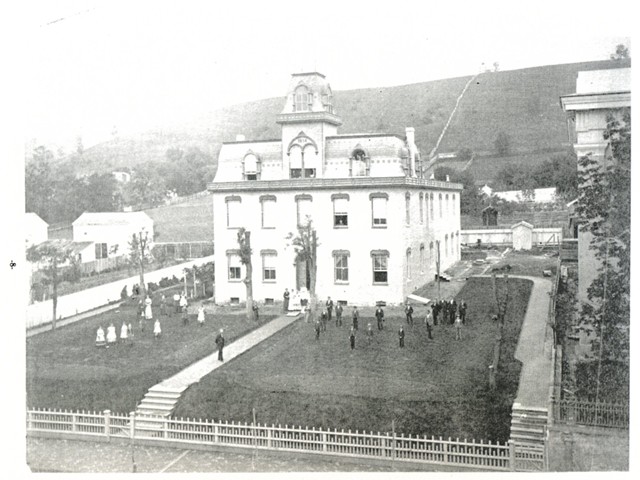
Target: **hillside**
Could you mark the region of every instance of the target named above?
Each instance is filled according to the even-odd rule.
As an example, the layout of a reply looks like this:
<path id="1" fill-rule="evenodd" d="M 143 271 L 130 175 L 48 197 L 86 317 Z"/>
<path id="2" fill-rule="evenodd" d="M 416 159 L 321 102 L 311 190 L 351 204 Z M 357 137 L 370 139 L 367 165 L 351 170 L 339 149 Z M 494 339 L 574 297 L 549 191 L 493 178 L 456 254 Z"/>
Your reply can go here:
<path id="1" fill-rule="evenodd" d="M 528 159 L 535 161 L 547 159 L 548 153 L 566 151 L 568 144 L 565 116 L 559 105 L 559 96 L 574 92 L 577 71 L 628 66 L 628 62 L 599 61 L 593 62 L 547 66 L 511 71 L 480 74 L 464 96 L 438 151 L 448 152 L 467 147 L 483 155 L 487 162 L 491 161 L 496 136 L 500 132 L 507 134 L 510 140 L 512 154 L 546 152 Z M 248 139 L 266 139 L 279 138 L 279 127 L 274 120 L 282 108 L 283 97 L 277 97 L 236 105 L 193 120 L 179 129 L 151 131 L 135 137 L 120 138 L 86 149 L 81 160 L 74 159 L 74 167 L 81 173 L 110 171 L 164 158 L 167 149 L 177 147 L 184 150 L 195 147 L 217 158 L 221 142 L 235 139 L 237 134 L 243 134 Z M 432 149 L 453 108 L 457 97 L 470 77 L 455 78 L 393 87 L 351 90 L 334 92 L 334 104 L 343 120 L 339 133 L 382 132 L 403 134 L 406 125 L 416 128 L 416 142 L 425 157 Z M 518 155 L 493 161 L 491 171 L 495 171 L 495 163 L 520 162 Z M 287 80 L 283 78 L 283 96 Z M 473 167 L 483 172 L 479 163 Z"/>

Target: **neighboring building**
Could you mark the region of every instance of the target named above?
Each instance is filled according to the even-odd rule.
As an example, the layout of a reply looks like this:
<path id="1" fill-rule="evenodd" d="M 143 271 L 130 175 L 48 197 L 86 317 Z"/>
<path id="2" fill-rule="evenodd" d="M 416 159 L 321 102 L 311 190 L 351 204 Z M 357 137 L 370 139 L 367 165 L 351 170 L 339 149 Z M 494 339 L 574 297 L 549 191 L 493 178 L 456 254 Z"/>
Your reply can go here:
<path id="1" fill-rule="evenodd" d="M 35 213 L 30 212 L 25 214 L 25 232 L 26 248 L 45 242 L 48 238 L 48 224 Z"/>
<path id="2" fill-rule="evenodd" d="M 124 255 L 129 252 L 129 244 L 132 239 L 133 234 L 138 234 L 145 231 L 149 239 L 153 242 L 154 230 L 154 222 L 145 212 L 85 212 L 73 222 L 73 242 L 95 242 L 95 260 Z"/>
<path id="3" fill-rule="evenodd" d="M 245 300 L 244 269 L 238 256 L 237 231 L 242 226 L 251 232 L 254 298 L 259 301 L 280 300 L 285 288 L 301 290 L 309 285 L 305 264 L 296 264 L 294 249 L 284 238 L 291 232 L 297 235 L 297 226 L 311 218 L 318 237 L 316 293 L 321 300 L 327 297 L 352 304 L 371 304 L 379 300 L 394 303 L 403 302 L 408 294 L 434 278 L 439 244 L 442 272 L 459 259 L 460 201 L 461 185 L 424 178 L 423 163 L 414 141 L 414 128 L 406 128 L 406 136 L 390 134 L 337 134 L 342 121 L 334 110 L 331 88 L 322 73 L 293 74 L 283 112 L 276 117 L 282 129 L 282 139 L 274 140 L 225 142 L 221 148 L 216 176 L 208 188 L 212 192 L 215 250 L 216 300 L 221 303 Z"/>
<path id="4" fill-rule="evenodd" d="M 607 124 L 607 115 L 619 112 L 623 109 L 631 106 L 631 68 L 626 68 L 578 72 L 575 94 L 560 97 L 562 108 L 569 113 L 569 134 L 574 144 L 574 149 L 579 159 L 588 155 L 591 159 L 603 162 L 608 152 L 609 146 L 603 135 Z M 589 248 L 591 236 L 588 232 L 578 231 L 578 296 L 581 301 L 587 301 L 587 289 L 597 275 L 599 266 L 594 254 Z"/>
<path id="5" fill-rule="evenodd" d="M 495 196 L 504 200 L 512 202 L 528 202 L 540 204 L 543 203 L 552 203 L 556 201 L 556 187 L 550 187 L 548 188 L 539 188 L 531 190 L 500 191 L 492 192 Z"/>

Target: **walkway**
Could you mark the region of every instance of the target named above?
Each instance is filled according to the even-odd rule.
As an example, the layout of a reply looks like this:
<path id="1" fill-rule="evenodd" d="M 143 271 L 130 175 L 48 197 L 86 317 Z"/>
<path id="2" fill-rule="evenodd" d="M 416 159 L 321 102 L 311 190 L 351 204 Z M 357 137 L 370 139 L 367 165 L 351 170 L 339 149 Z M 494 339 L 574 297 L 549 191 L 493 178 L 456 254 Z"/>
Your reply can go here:
<path id="1" fill-rule="evenodd" d="M 136 410 L 137 414 L 142 415 L 167 416 L 171 415 L 183 392 L 191 385 L 198 382 L 203 377 L 234 359 L 279 331 L 290 325 L 298 319 L 300 315 L 295 313 L 290 313 L 274 319 L 240 338 L 234 342 L 224 347 L 223 351 L 224 357 L 224 362 L 218 361 L 218 351 L 192 364 L 173 376 L 150 388 Z"/>
<path id="2" fill-rule="evenodd" d="M 299 315 L 292 316 L 284 315 L 270 321 L 261 327 L 245 335 L 234 342 L 224 347 L 223 351 L 224 355 L 224 362 L 217 361 L 218 351 L 191 365 L 172 377 L 163 381 L 156 386 L 170 388 L 174 389 L 185 388 L 192 384 L 197 382 L 204 376 L 239 356 L 248 350 L 294 322 L 299 318 Z"/>
<path id="3" fill-rule="evenodd" d="M 551 385 L 553 334 L 548 322 L 550 296 L 552 292 L 553 284 L 551 280 L 541 277 L 508 275 L 512 278 L 529 280 L 533 282 L 533 286 L 519 338 L 514 357 L 523 364 L 520 379 L 518 392 L 514 402 L 523 406 L 548 409 L 549 389 Z M 479 276 L 490 278 L 489 274 Z"/>
<path id="4" fill-rule="evenodd" d="M 59 328 L 93 316 L 98 315 L 111 310 L 119 308 L 121 302 L 111 304 L 102 306 L 86 312 L 62 319 L 56 320 L 56 328 Z M 52 330 L 51 326 L 51 322 L 27 329 L 26 336 L 28 337 Z"/>

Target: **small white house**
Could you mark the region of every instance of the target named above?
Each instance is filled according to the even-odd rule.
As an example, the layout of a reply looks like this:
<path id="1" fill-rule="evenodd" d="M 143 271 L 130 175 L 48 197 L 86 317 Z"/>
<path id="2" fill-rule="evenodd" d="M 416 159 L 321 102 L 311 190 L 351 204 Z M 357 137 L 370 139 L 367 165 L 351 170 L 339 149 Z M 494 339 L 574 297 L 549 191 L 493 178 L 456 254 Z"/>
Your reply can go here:
<path id="1" fill-rule="evenodd" d="M 74 242 L 95 242 L 95 260 L 105 258 L 126 255 L 129 251 L 129 244 L 134 234 L 146 234 L 152 243 L 154 234 L 154 222 L 145 212 L 85 212 L 72 223 Z"/>
<path id="2" fill-rule="evenodd" d="M 30 212 L 25 214 L 25 231 L 26 247 L 39 244 L 48 240 L 48 224 L 35 213 Z"/>
<path id="3" fill-rule="evenodd" d="M 548 188 L 539 188 L 528 191 L 519 190 L 509 191 L 497 191 L 493 192 L 496 197 L 513 202 L 532 202 L 540 204 L 541 203 L 553 203 L 556 199 L 556 187 L 550 187 Z"/>

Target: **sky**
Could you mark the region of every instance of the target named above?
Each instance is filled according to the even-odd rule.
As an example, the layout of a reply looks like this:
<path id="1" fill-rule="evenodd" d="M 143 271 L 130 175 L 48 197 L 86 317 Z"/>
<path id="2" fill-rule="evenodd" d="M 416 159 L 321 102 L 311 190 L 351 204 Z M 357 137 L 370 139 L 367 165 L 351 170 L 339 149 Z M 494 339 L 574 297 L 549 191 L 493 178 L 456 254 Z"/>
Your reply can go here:
<path id="1" fill-rule="evenodd" d="M 54 2 L 34 2 L 20 11 L 25 39 L 19 72 L 24 74 L 19 86 L 25 102 L 24 136 L 33 142 L 73 150 L 78 136 L 86 147 L 110 138 L 113 132 L 128 135 L 159 127 L 183 124 L 225 105 L 285 95 L 290 73 L 315 70 L 325 73 L 334 90 L 397 85 L 469 75 L 498 61 L 501 70 L 608 58 L 619 42 L 630 46 L 630 18 L 602 14 L 602 2 L 505 2 L 501 1 L 467 2 L 398 1 L 377 3 L 344 1 L 302 2 L 247 2 L 78 0 L 58 0 Z"/>

